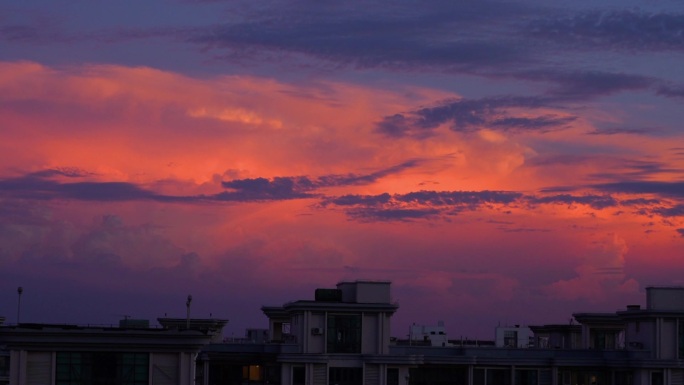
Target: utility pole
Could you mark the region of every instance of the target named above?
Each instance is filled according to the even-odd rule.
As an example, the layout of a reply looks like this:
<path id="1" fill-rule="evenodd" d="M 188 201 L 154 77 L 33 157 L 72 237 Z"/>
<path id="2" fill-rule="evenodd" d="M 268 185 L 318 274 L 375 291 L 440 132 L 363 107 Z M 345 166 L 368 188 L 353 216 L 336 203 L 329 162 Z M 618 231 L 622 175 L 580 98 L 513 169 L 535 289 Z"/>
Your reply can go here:
<path id="1" fill-rule="evenodd" d="M 21 300 L 21 296 L 23 292 L 23 289 L 20 285 L 17 290 L 18 296 L 17 315 L 17 320 L 16 322 L 18 326 L 20 322 L 20 318 Z"/>
<path id="2" fill-rule="evenodd" d="M 187 309 L 186 324 L 186 329 L 189 329 L 190 327 L 190 308 L 192 300 L 192 296 L 188 294 L 186 304 Z"/>

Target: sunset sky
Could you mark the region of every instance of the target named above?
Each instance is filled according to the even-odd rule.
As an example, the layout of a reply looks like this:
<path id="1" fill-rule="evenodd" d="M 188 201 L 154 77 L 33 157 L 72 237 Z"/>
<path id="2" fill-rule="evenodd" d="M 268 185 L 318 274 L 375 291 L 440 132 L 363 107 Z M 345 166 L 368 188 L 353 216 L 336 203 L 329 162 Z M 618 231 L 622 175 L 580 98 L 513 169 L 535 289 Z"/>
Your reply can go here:
<path id="1" fill-rule="evenodd" d="M 404 337 L 411 323 L 434 325 L 443 319 L 450 337 L 492 338 L 497 324 L 567 323 L 574 311 L 613 311 L 644 302 L 645 286 L 684 284 L 684 4 L 680 1 L 471 1 L 461 0 L 377 2 L 129 0 L 115 1 L 3 1 L 0 6 L 0 315 L 16 323 L 17 287 L 22 285 L 21 322 L 116 323 L 121 318 L 185 317 L 185 296 L 193 294 L 192 316 L 228 318 L 227 335 L 242 336 L 246 327 L 266 327 L 260 306 L 312 298 L 316 287 L 332 287 L 341 280 L 390 280 L 399 309 L 392 322 L 394 336 Z"/>

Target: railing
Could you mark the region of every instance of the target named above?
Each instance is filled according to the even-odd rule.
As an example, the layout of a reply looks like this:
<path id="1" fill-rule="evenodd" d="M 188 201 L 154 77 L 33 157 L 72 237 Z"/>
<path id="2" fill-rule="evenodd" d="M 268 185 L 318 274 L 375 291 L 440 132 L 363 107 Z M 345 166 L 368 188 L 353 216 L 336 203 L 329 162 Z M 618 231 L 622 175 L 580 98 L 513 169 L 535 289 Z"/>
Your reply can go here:
<path id="1" fill-rule="evenodd" d="M 486 347 L 438 347 L 394 345 L 390 347 L 390 354 L 397 355 L 419 355 L 444 357 L 448 356 L 463 357 L 502 358 L 522 359 L 526 358 L 535 359 L 575 359 L 579 358 L 596 359 L 642 359 L 651 357 L 651 352 L 647 350 L 607 350 L 585 349 L 552 349 L 530 348 L 508 348 Z"/>

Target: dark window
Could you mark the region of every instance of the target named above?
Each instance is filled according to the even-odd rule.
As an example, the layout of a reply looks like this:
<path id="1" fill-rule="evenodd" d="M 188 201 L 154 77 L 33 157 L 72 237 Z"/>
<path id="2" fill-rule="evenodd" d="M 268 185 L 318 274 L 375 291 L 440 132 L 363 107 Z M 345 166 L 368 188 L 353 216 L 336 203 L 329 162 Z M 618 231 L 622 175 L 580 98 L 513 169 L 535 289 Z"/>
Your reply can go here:
<path id="1" fill-rule="evenodd" d="M 684 359 L 684 318 L 680 318 L 679 320 L 678 318 L 678 358 L 680 359 Z"/>
<path id="2" fill-rule="evenodd" d="M 516 331 L 504 331 L 504 347 L 517 347 L 518 332 Z"/>
<path id="3" fill-rule="evenodd" d="M 464 366 L 425 366 L 417 368 L 409 368 L 409 385 L 447 385 L 468 384 L 468 369 Z"/>
<path id="4" fill-rule="evenodd" d="M 581 385 L 604 385 L 609 384 L 608 380 L 609 376 L 609 372 L 575 369 L 566 369 L 568 370 L 559 371 L 559 384 L 566 385 L 574 384 Z"/>
<path id="5" fill-rule="evenodd" d="M 663 385 L 664 383 L 664 377 L 662 372 L 652 372 L 651 375 L 651 385 Z"/>
<path id="6" fill-rule="evenodd" d="M 387 385 L 399 385 L 399 369 L 397 368 L 388 368 L 387 371 Z"/>
<path id="7" fill-rule="evenodd" d="M 329 370 L 329 385 L 362 385 L 363 373 L 362 368 L 351 368 L 347 367 L 339 368 L 331 367 Z"/>
<path id="8" fill-rule="evenodd" d="M 617 385 L 633 385 L 633 375 L 632 371 L 616 371 L 615 374 L 615 382 L 613 382 Z"/>
<path id="9" fill-rule="evenodd" d="M 516 369 L 515 374 L 515 385 L 538 385 L 538 370 L 520 369 Z"/>
<path id="10" fill-rule="evenodd" d="M 292 370 L 292 377 L 293 385 L 305 385 L 306 379 L 305 372 L 305 368 L 303 367 L 294 367 Z"/>
<path id="11" fill-rule="evenodd" d="M 511 377 L 510 370 L 506 369 L 487 369 L 486 376 L 486 385 L 510 385 L 511 381 Z"/>
<path id="12" fill-rule="evenodd" d="M 477 368 L 473 370 L 473 384 L 476 385 L 485 385 L 485 369 L 483 369 Z"/>
<path id="13" fill-rule="evenodd" d="M 332 314 L 327 316 L 327 353 L 361 353 L 361 315 L 350 315 Z"/>
<path id="14" fill-rule="evenodd" d="M 56 358 L 55 385 L 147 385 L 149 378 L 149 354 L 143 353 L 84 352 L 58 352 Z"/>
<path id="15" fill-rule="evenodd" d="M 3 376 L 8 377 L 9 375 L 9 356 L 7 355 L 0 355 L 0 376 Z"/>

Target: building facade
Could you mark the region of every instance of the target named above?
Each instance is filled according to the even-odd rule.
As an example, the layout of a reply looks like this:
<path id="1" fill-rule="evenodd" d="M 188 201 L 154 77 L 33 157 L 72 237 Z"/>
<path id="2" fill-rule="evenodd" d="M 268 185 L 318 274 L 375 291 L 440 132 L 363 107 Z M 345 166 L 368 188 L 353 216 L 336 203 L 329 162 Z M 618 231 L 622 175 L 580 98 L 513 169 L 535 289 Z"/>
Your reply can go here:
<path id="1" fill-rule="evenodd" d="M 334 289 L 317 289 L 313 300 L 298 300 L 279 306 L 266 306 L 261 309 L 268 319 L 268 330 L 250 329 L 244 339 L 225 341 L 219 337 L 226 320 L 159 319 L 164 328 L 98 328 L 29 324 L 0 326 L 0 345 L 6 358 L 5 382 L 14 385 L 46 384 L 53 385 L 71 384 L 142 385 L 175 384 L 224 385 L 566 385 L 684 385 L 684 287 L 646 287 L 646 306 L 630 305 L 625 310 L 609 313 L 575 313 L 570 324 L 529 326 L 534 334 L 524 349 L 518 342 L 499 347 L 451 343 L 445 345 L 397 343 L 390 338 L 390 319 L 399 307 L 392 301 L 389 282 L 355 281 L 339 283 Z"/>
<path id="2" fill-rule="evenodd" d="M 511 342 L 501 347 L 486 347 L 458 344 L 399 344 L 390 342 L 389 319 L 399 307 L 391 301 L 390 282 L 340 282 L 335 289 L 318 289 L 313 301 L 299 300 L 277 307 L 261 308 L 269 321 L 270 342 L 263 344 L 216 344 L 205 347 L 198 363 L 202 368 L 201 385 L 236 384 L 329 385 L 665 385 L 684 385 L 684 288 L 648 287 L 646 307 L 628 306 L 626 310 L 613 313 L 575 313 L 570 324 L 501 328 L 502 344 L 507 335 Z M 525 330 L 515 336 L 505 332 Z"/>
<path id="3" fill-rule="evenodd" d="M 203 347 L 210 343 L 214 336 L 204 331 L 188 329 L 144 328 L 125 326 L 121 327 L 95 327 L 71 325 L 23 324 L 0 326 L 0 344 L 7 360 L 7 368 L 0 367 L 0 376 L 4 375 L 4 382 L 13 385 L 190 385 L 195 383 L 196 356 Z"/>

